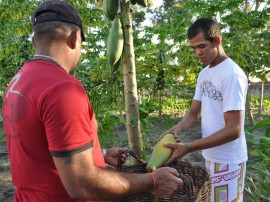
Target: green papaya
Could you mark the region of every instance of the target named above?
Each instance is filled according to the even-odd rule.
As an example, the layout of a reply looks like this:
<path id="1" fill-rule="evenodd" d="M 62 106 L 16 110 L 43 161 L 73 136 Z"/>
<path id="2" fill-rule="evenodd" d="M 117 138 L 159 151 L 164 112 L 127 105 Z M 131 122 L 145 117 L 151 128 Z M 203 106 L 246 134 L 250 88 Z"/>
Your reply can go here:
<path id="1" fill-rule="evenodd" d="M 112 74 L 117 71 L 120 65 L 121 61 L 121 56 L 120 59 L 112 66 L 111 71 Z"/>
<path id="2" fill-rule="evenodd" d="M 156 169 L 160 167 L 166 163 L 170 157 L 173 151 L 173 149 L 165 147 L 164 144 L 165 143 L 176 143 L 176 140 L 173 134 L 167 134 L 161 138 L 155 146 L 153 150 L 152 154 L 148 163 L 146 166 L 146 170 L 149 172 L 151 172 Z"/>
<path id="3" fill-rule="evenodd" d="M 107 57 L 110 67 L 112 67 L 119 61 L 123 51 L 124 40 L 123 36 L 123 32 L 122 25 L 120 19 L 121 18 L 117 15 L 113 21 L 112 24 L 107 41 Z"/>
<path id="4" fill-rule="evenodd" d="M 148 0 L 136 0 L 136 3 L 144 7 L 147 7 L 148 2 L 146 1 Z"/>
<path id="5" fill-rule="evenodd" d="M 113 21 L 118 11 L 119 5 L 119 1 L 117 0 L 103 0 L 103 12 L 106 17 L 112 21 Z"/>

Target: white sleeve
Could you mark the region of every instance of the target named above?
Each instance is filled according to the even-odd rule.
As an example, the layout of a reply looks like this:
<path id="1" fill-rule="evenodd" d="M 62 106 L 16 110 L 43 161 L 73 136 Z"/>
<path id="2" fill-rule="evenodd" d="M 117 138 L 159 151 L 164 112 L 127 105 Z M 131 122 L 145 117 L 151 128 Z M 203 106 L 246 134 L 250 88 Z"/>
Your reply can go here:
<path id="1" fill-rule="evenodd" d="M 245 77 L 238 75 L 234 75 L 229 78 L 226 78 L 223 82 L 223 93 L 222 91 L 223 97 L 223 112 L 234 110 L 245 110 L 246 95 L 247 89 L 247 80 Z"/>
<path id="2" fill-rule="evenodd" d="M 193 99 L 200 101 L 202 100 L 202 96 L 201 87 L 202 84 L 201 83 L 200 74 L 199 77 L 198 77 L 196 86 L 195 93 Z"/>

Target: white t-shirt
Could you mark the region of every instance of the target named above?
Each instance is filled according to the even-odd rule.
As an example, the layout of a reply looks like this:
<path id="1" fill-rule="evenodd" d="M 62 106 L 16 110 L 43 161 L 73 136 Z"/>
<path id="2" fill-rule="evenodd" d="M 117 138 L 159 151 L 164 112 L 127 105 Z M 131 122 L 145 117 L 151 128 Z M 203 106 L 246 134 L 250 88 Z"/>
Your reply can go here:
<path id="1" fill-rule="evenodd" d="M 229 58 L 214 67 L 209 68 L 209 66 L 205 67 L 200 73 L 198 79 L 194 99 L 201 101 L 201 117 L 202 137 L 205 138 L 225 127 L 224 113 L 233 110 L 242 110 L 242 129 L 240 137 L 235 140 L 219 146 L 208 149 L 202 151 L 204 158 L 212 162 L 228 164 L 235 164 L 247 161 L 247 148 L 244 130 L 245 110 L 245 106 L 248 84 L 246 75 L 238 65 Z"/>

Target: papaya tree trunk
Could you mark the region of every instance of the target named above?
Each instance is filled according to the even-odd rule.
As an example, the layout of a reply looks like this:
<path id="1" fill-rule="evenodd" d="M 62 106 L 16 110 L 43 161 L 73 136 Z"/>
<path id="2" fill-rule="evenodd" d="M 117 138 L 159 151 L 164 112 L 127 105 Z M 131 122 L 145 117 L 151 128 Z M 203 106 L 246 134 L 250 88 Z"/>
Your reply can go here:
<path id="1" fill-rule="evenodd" d="M 140 122 L 138 104 L 137 85 L 136 80 L 135 61 L 133 41 L 132 28 L 132 23 L 131 10 L 129 1 L 125 2 L 121 0 L 121 22 L 123 27 L 124 41 L 124 45 L 122 57 L 123 70 L 124 82 L 124 87 L 126 110 L 126 124 L 128 136 L 129 149 L 135 152 L 140 156 L 142 151 L 142 135 L 141 133 Z M 138 163 L 133 157 L 131 160 L 131 164 Z"/>
<path id="2" fill-rule="evenodd" d="M 117 81 L 115 85 L 116 89 L 116 93 L 117 97 L 116 100 L 117 98 L 117 105 L 119 112 L 120 116 L 123 117 L 122 112 L 122 107 L 121 94 L 119 88 L 119 82 Z"/>

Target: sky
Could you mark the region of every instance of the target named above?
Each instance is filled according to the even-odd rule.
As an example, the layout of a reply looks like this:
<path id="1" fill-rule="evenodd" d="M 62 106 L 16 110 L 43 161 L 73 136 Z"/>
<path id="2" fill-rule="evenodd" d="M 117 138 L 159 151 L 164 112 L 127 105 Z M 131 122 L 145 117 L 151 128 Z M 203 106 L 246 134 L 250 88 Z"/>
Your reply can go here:
<path id="1" fill-rule="evenodd" d="M 163 1 L 164 0 L 152 0 L 153 4 L 153 6 L 151 8 L 153 9 L 162 5 Z M 148 26 L 151 21 L 148 19 L 151 19 L 151 15 L 150 17 L 147 13 L 146 18 L 146 19 L 142 24 L 142 26 L 146 26 L 144 25 Z"/>
<path id="2" fill-rule="evenodd" d="M 153 7 L 156 7 L 162 5 L 163 0 L 152 0 L 153 4 Z"/>

